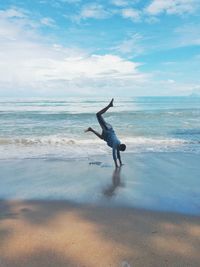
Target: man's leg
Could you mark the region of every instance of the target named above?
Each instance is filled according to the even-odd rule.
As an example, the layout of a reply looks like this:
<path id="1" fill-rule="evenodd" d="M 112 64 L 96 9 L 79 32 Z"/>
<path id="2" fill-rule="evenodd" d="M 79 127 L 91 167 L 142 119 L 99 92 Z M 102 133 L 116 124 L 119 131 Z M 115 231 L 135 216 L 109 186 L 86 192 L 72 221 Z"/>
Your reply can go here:
<path id="1" fill-rule="evenodd" d="M 89 128 L 84 131 L 87 132 L 92 132 L 96 135 L 101 139 L 103 139 L 103 136 L 93 129 L 94 128 L 89 127 Z"/>
<path id="2" fill-rule="evenodd" d="M 97 111 L 97 115 L 101 115 L 107 111 L 110 107 L 113 107 L 113 103 L 114 99 L 112 99 L 108 105 L 104 108 L 98 112 Z"/>
<path id="3" fill-rule="evenodd" d="M 103 131 L 106 131 L 109 127 L 108 128 L 108 123 L 106 123 L 106 122 L 102 116 L 102 114 L 106 112 L 110 107 L 113 107 L 113 103 L 114 99 L 112 99 L 108 105 L 104 108 L 98 112 L 96 113 L 97 119 Z"/>
<path id="4" fill-rule="evenodd" d="M 110 107 L 113 107 L 113 103 L 114 99 L 112 99 L 108 105 L 104 108 L 98 112 L 96 114 L 98 121 L 103 131 L 108 129 L 107 125 L 109 124 L 106 123 L 101 115 L 107 111 Z M 92 128 L 90 126 L 89 128 L 84 131 L 87 132 L 92 132 L 96 135 L 101 139 L 103 139 L 103 138 L 102 134 L 100 134 Z"/>

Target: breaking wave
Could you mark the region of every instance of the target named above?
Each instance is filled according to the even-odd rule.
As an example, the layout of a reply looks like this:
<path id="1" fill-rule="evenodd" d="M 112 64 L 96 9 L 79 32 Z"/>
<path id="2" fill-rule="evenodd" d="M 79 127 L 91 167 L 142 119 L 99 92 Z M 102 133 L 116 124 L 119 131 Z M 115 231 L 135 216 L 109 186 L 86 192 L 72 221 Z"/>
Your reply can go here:
<path id="1" fill-rule="evenodd" d="M 48 136 L 44 137 L 32 138 L 26 137 L 20 138 L 0 138 L 0 159 L 19 158 L 59 158 L 81 158 L 93 156 L 97 155 L 108 154 L 112 152 L 110 148 L 106 144 L 106 143 L 99 139 L 73 139 L 65 137 L 55 136 Z M 157 152 L 193 152 L 200 153 L 200 141 L 189 141 L 181 139 L 171 138 L 166 138 L 128 137 L 123 137 L 119 139 L 121 139 L 127 146 L 126 154 L 127 152 L 134 153 Z"/>

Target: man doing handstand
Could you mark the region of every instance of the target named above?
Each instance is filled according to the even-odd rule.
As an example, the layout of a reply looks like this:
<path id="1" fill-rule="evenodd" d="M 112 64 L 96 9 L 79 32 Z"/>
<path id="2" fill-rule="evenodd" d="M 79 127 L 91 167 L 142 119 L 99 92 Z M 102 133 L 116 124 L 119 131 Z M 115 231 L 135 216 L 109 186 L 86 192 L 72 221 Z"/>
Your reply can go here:
<path id="1" fill-rule="evenodd" d="M 102 116 L 102 114 L 106 112 L 110 107 L 113 107 L 113 103 L 114 99 L 112 99 L 110 103 L 104 108 L 103 109 L 96 113 L 97 119 L 102 129 L 102 134 L 100 134 L 96 131 L 90 127 L 84 131 L 87 132 L 92 132 L 97 135 L 100 139 L 103 139 L 106 143 L 107 141 L 107 145 L 112 148 L 113 159 L 116 167 L 119 167 L 117 163 L 117 158 L 119 161 L 121 167 L 122 163 L 120 153 L 120 151 L 125 151 L 126 147 L 126 145 L 125 144 L 121 144 L 120 140 L 117 137 L 115 133 L 115 132 L 110 124 L 106 122 Z"/>

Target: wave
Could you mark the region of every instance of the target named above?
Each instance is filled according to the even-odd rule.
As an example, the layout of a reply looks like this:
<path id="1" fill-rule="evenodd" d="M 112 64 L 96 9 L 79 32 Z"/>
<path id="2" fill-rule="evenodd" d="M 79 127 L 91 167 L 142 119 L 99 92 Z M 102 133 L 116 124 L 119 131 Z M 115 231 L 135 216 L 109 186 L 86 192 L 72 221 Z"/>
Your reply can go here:
<path id="1" fill-rule="evenodd" d="M 23 146 L 30 145 L 61 145 L 66 144 L 70 145 L 75 144 L 75 141 L 71 139 L 65 138 L 47 137 L 39 137 L 37 138 L 0 138 L 0 144 L 3 145 L 15 144 L 16 145 L 25 145 Z"/>
<path id="2" fill-rule="evenodd" d="M 200 135 L 200 129 L 181 129 L 183 130 L 178 130 L 174 132 L 176 135 Z"/>
<path id="3" fill-rule="evenodd" d="M 101 144 L 103 140 L 97 139 L 80 139 L 78 138 L 74 139 L 66 137 L 56 136 L 45 136 L 43 137 L 27 137 L 19 138 L 21 137 L 15 138 L 0 138 L 0 145 L 8 145 L 10 144 L 27 146 L 25 145 L 90 145 Z M 161 138 L 139 137 L 129 137 L 121 136 L 121 140 L 125 143 L 132 145 L 169 145 L 174 146 L 172 145 L 194 144 L 199 144 L 200 142 L 200 141 L 196 141 L 188 140 L 173 138 Z"/>
<path id="4" fill-rule="evenodd" d="M 40 119 L 45 118 L 48 120 L 53 118 L 60 119 L 64 118 L 66 119 L 70 117 L 74 118 L 78 118 L 82 119 L 86 117 L 95 117 L 96 112 L 101 108 L 97 107 L 91 107 L 87 108 L 83 107 L 76 109 L 75 108 L 71 109 L 64 107 L 50 107 L 46 108 L 38 107 L 30 107 L 30 106 L 26 108 L 22 107 L 4 108 L 3 110 L 0 106 L 0 114 L 2 118 L 7 117 L 15 119 L 16 117 L 23 118 Z M 171 118 L 169 119 L 182 118 L 184 122 L 184 120 L 190 118 L 190 120 L 193 120 L 198 123 L 199 121 L 200 109 L 168 110 L 135 110 L 131 107 L 121 107 L 111 111 L 104 116 L 107 117 L 113 116 L 115 119 L 122 118 L 126 120 L 135 119 L 150 119 Z"/>
<path id="5" fill-rule="evenodd" d="M 97 155 L 102 155 L 111 154 L 112 150 L 106 145 L 106 143 L 99 139 L 81 139 L 77 138 L 73 139 L 65 137 L 55 136 L 47 136 L 45 137 L 41 137 L 13 138 L 0 138 L 0 159 L 19 159 L 36 158 L 49 159 L 53 158 L 64 159 L 73 159 L 88 158 L 93 157 Z M 189 152 L 196 153 L 200 154 L 200 142 L 198 141 L 195 142 L 172 138 L 166 138 L 128 137 L 120 137 L 127 146 L 126 154 L 127 152 L 134 153 L 161 152 Z"/>

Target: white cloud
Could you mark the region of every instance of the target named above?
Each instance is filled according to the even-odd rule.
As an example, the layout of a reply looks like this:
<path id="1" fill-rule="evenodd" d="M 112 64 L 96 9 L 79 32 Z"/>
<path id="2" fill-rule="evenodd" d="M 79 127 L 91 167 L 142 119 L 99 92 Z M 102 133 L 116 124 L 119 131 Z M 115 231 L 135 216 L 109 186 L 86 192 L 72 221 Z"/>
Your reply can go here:
<path id="1" fill-rule="evenodd" d="M 37 28 L 42 24 L 28 19 L 28 12 L 15 9 L 12 12 L 7 10 L 0 12 L 0 95 L 9 95 L 13 96 L 20 95 L 24 95 L 28 96 L 35 95 L 44 95 L 49 96 L 89 94 L 106 95 L 110 94 L 123 95 L 150 95 L 183 94 L 195 89 L 195 82 L 191 84 L 191 80 L 177 79 L 178 74 L 173 71 L 174 75 L 163 72 L 163 81 L 160 81 L 161 75 L 155 73 L 151 74 L 147 74 L 140 71 L 140 64 L 123 58 L 123 56 L 118 56 L 110 54 L 102 55 L 91 55 L 86 52 L 79 49 L 63 47 L 57 44 L 53 45 L 37 33 Z M 121 55 L 135 53 L 142 53 L 144 49 L 140 43 L 145 39 L 139 34 L 134 34 L 115 47 Z M 176 30 L 176 34 L 187 35 L 189 30 L 185 25 L 181 28 Z M 180 68 L 181 77 L 184 77 L 184 71 Z M 194 36 L 199 36 L 195 30 Z M 197 31 L 197 27 L 189 26 L 194 27 Z M 198 80 L 196 83 L 199 86 Z"/>
<path id="2" fill-rule="evenodd" d="M 175 92 L 179 93 L 177 94 L 187 95 L 193 93 L 195 93 L 200 92 L 200 84 L 192 83 L 184 83 L 178 82 L 180 83 L 173 82 L 175 83 L 171 83 L 171 89 Z"/>
<path id="3" fill-rule="evenodd" d="M 159 22 L 160 20 L 159 21 L 158 17 L 152 16 L 148 16 L 146 17 L 145 18 L 145 22 L 149 23 L 150 24 L 154 24 Z"/>
<path id="4" fill-rule="evenodd" d="M 189 13 L 190 14 L 196 12 L 200 6 L 200 4 L 199 0 L 153 0 L 151 4 L 146 8 L 146 12 L 151 15 L 158 15 L 164 12 L 165 12 L 168 14 L 178 14 L 180 15 Z"/>
<path id="5" fill-rule="evenodd" d="M 142 44 L 141 43 L 142 40 L 144 39 L 142 35 L 138 33 L 134 33 L 136 34 L 133 34 L 123 41 L 118 45 L 112 48 L 121 54 L 123 54 L 128 55 L 132 57 L 142 54 L 144 51 L 145 50 Z"/>
<path id="6" fill-rule="evenodd" d="M 6 40 L 14 40 L 25 37 L 29 37 L 28 36 L 33 39 L 35 38 L 35 33 L 34 31 L 30 32 L 29 29 L 32 30 L 38 27 L 38 23 L 31 20 L 27 18 L 27 14 L 24 10 L 23 12 L 16 9 L 7 9 L 9 10 L 0 11 L 0 45 L 3 45 Z M 25 29 L 27 30 L 25 32 L 24 28 Z"/>
<path id="7" fill-rule="evenodd" d="M 84 5 L 80 11 L 81 12 L 77 15 L 71 17 L 76 21 L 80 21 L 82 19 L 104 19 L 109 17 L 110 15 L 110 13 L 106 10 L 105 10 L 103 6 L 99 4 L 94 3 L 92 4 Z"/>
<path id="8" fill-rule="evenodd" d="M 65 16 L 71 18 L 72 20 L 76 22 L 80 22 L 81 20 L 92 19 L 106 19 L 111 17 L 115 15 L 119 15 L 123 18 L 132 20 L 134 22 L 140 22 L 142 18 L 143 12 L 130 6 L 133 4 L 133 1 L 119 0 L 114 0 L 110 3 L 116 7 L 111 7 L 109 8 L 97 3 L 94 3 L 83 5 L 79 13 L 75 15 L 71 15 Z"/>
<path id="9" fill-rule="evenodd" d="M 122 9 L 122 16 L 123 18 L 127 18 L 133 20 L 134 22 L 138 22 L 141 21 L 141 12 L 139 10 L 132 8 L 125 8 L 127 9 Z"/>
<path id="10" fill-rule="evenodd" d="M 54 45 L 47 44 L 43 38 L 37 34 L 34 28 L 27 30 L 25 25 L 4 17 L 0 19 L 0 95 L 13 95 L 20 94 L 37 95 L 43 93 L 47 95 L 66 94 L 85 94 L 89 93 L 100 94 L 107 94 L 110 88 L 120 91 L 132 90 L 144 83 L 148 76 L 137 70 L 140 64 L 126 60 L 121 57 L 109 54 L 105 55 L 89 55 L 83 51 L 66 48 L 56 44 Z"/>
<path id="11" fill-rule="evenodd" d="M 111 4 L 116 5 L 114 6 L 120 7 L 131 6 L 139 2 L 141 0 L 111 0 Z"/>
<path id="12" fill-rule="evenodd" d="M 3 19 L 19 18 L 25 18 L 27 17 L 25 13 L 24 12 L 24 11 L 18 9 L 12 8 L 5 10 L 0 10 L 0 18 Z"/>
<path id="13" fill-rule="evenodd" d="M 83 1 L 81 0 L 55 0 L 57 1 L 53 0 L 39 0 L 39 4 L 43 5 L 47 5 L 57 9 L 59 9 L 63 8 L 63 5 L 78 5 Z"/>
<path id="14" fill-rule="evenodd" d="M 200 24 L 185 24 L 180 27 L 176 28 L 174 32 L 175 34 L 176 45 L 177 47 L 181 47 L 195 45 L 200 45 Z"/>
<path id="15" fill-rule="evenodd" d="M 174 84 L 175 82 L 176 81 L 172 79 L 168 79 L 167 82 L 171 84 Z"/>
<path id="16" fill-rule="evenodd" d="M 46 25 L 44 26 L 54 27 L 55 25 L 55 21 L 51 18 L 45 17 L 40 20 L 41 24 Z"/>
<path id="17" fill-rule="evenodd" d="M 111 3 L 116 6 L 118 7 L 122 7 L 127 6 L 130 4 L 130 1 L 126 0 L 112 0 Z"/>

